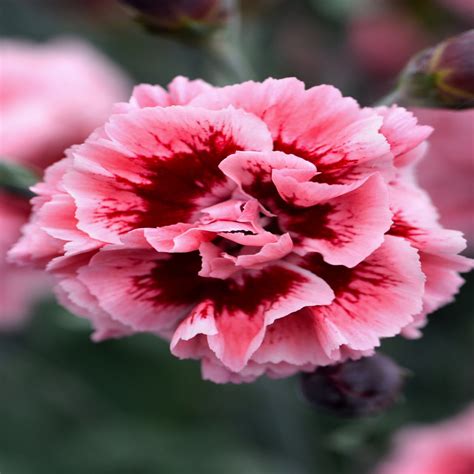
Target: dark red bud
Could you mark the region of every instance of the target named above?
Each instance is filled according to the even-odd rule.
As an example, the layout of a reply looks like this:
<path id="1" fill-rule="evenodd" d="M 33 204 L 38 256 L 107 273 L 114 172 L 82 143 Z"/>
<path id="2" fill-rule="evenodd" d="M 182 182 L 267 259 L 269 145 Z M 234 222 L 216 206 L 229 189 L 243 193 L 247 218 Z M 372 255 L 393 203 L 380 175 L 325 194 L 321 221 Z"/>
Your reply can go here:
<path id="1" fill-rule="evenodd" d="M 402 103 L 419 106 L 462 109 L 474 107 L 474 30 L 469 30 L 463 34 L 450 38 L 434 47 L 421 52 L 410 61 L 402 74 L 398 94 Z"/>
<path id="2" fill-rule="evenodd" d="M 215 29 L 226 24 L 233 11 L 233 0 L 120 0 L 131 9 L 132 13 L 138 21 L 151 30 L 162 33 L 199 35 L 206 34 Z"/>
<path id="3" fill-rule="evenodd" d="M 318 368 L 315 372 L 302 374 L 301 385 L 303 393 L 308 401 L 317 408 L 323 408 L 340 416 L 349 417 L 359 417 L 377 414 L 391 407 L 399 397 L 403 386 L 404 372 L 393 360 L 386 356 L 379 354 L 373 356 L 354 361 L 348 361 L 337 365 Z"/>

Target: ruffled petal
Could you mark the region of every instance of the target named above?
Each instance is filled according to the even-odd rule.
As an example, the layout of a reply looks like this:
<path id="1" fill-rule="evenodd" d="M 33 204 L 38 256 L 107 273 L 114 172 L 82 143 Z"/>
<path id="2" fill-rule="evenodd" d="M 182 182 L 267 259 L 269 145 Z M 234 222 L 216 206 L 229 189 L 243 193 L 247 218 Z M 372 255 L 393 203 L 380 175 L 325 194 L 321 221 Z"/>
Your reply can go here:
<path id="1" fill-rule="evenodd" d="M 417 251 L 401 238 L 386 236 L 384 244 L 364 261 L 352 269 L 340 266 L 332 266 L 325 264 L 317 254 L 305 258 L 303 265 L 330 284 L 337 298 L 329 305 L 316 307 L 311 309 L 318 331 L 318 338 L 326 355 L 335 361 L 341 358 L 341 347 L 346 347 L 352 351 L 364 351 L 371 350 L 380 344 L 380 338 L 394 336 L 412 322 L 413 318 L 422 308 L 425 278 L 421 268 L 420 260 Z"/>
<path id="2" fill-rule="evenodd" d="M 93 324 L 94 332 L 91 338 L 97 342 L 112 338 L 118 338 L 132 335 L 135 331 L 131 328 L 111 318 L 111 316 L 100 308 L 97 300 L 77 278 L 64 278 L 55 286 L 55 293 L 59 303 L 66 307 L 76 315 L 89 320 Z"/>
<path id="3" fill-rule="evenodd" d="M 322 254 L 325 261 L 334 265 L 344 265 L 352 268 L 359 263 L 381 245 L 384 239 L 384 235 L 389 229 L 392 222 L 386 187 L 381 177 L 374 175 L 359 187 L 351 192 L 330 200 L 325 203 L 302 209 L 293 209 L 280 217 L 280 226 L 291 234 L 295 243 L 295 251 L 299 253 L 318 252 Z"/>
<path id="4" fill-rule="evenodd" d="M 316 174 L 316 167 L 312 164 L 303 159 L 296 156 L 280 152 L 270 152 L 266 153 L 250 152 L 237 152 L 221 162 L 219 166 L 223 173 L 235 182 L 244 193 L 257 199 L 260 203 L 264 204 L 275 205 L 280 198 L 272 180 L 272 176 L 275 170 L 285 171 L 287 175 L 301 179 L 309 179 Z"/>
<path id="5" fill-rule="evenodd" d="M 407 182 L 398 182 L 391 183 L 389 188 L 390 198 L 390 204 L 393 214 L 393 224 L 390 230 L 390 234 L 408 239 L 415 247 L 426 253 L 455 255 L 467 246 L 461 232 L 442 228 L 438 222 L 438 213 L 432 204 L 428 194 L 418 187 Z"/>
<path id="6" fill-rule="evenodd" d="M 395 159 L 395 165 L 399 166 L 408 164 L 408 160 L 402 156 L 412 151 L 424 142 L 431 134 L 433 130 L 430 126 L 419 125 L 417 119 L 413 113 L 401 107 L 394 105 L 390 107 L 385 106 L 376 108 L 375 111 L 383 117 L 383 123 L 380 131 L 387 139 L 390 145 L 391 151 Z"/>
<path id="7" fill-rule="evenodd" d="M 271 139 L 265 125 L 257 119 L 243 112 L 230 109 L 215 112 L 196 108 L 171 107 L 167 108 L 148 108 L 112 117 L 105 129 L 110 139 L 87 144 L 74 150 L 75 166 L 64 178 L 65 186 L 76 202 L 78 227 L 92 237 L 103 242 L 120 243 L 120 235 L 138 227 L 157 227 L 192 221 L 199 210 L 229 197 L 233 186 L 218 168 L 219 162 L 239 149 L 267 149 L 271 147 Z"/>
<path id="8" fill-rule="evenodd" d="M 253 361 L 260 364 L 277 364 L 283 362 L 298 367 L 306 367 L 309 363 L 313 367 L 327 365 L 334 361 L 324 352 L 320 339 L 320 333 L 317 321 L 310 309 L 306 308 L 293 314 L 278 320 L 268 327 L 263 341 L 260 347 L 252 357 Z"/>
<path id="9" fill-rule="evenodd" d="M 177 76 L 168 86 L 168 90 L 163 89 L 160 85 L 140 84 L 134 88 L 129 102 L 118 104 L 115 109 L 115 113 L 125 113 L 131 110 L 149 107 L 168 107 L 174 105 L 186 105 L 197 96 L 202 93 L 212 90 L 212 86 L 201 80 L 191 80 L 182 76 Z"/>
<path id="10" fill-rule="evenodd" d="M 241 270 L 252 268 L 259 268 L 270 262 L 280 260 L 287 256 L 293 249 L 293 243 L 291 237 L 287 234 L 276 236 L 269 234 L 273 239 L 267 243 L 263 243 L 261 247 L 246 247 L 242 248 L 237 256 L 232 255 L 223 250 L 216 245 L 210 242 L 202 243 L 199 249 L 202 259 L 202 266 L 199 276 L 224 279 Z"/>
<path id="11" fill-rule="evenodd" d="M 271 131 L 274 142 L 274 149 L 301 157 L 316 165 L 321 174 L 319 181 L 337 185 L 343 169 L 385 157 L 390 153 L 390 147 L 384 136 L 379 131 L 384 119 L 371 109 L 361 109 L 353 99 L 343 97 L 337 89 L 327 85 L 318 86 L 305 91 L 303 83 L 291 78 L 279 80 L 269 79 L 261 83 L 250 82 L 221 88 L 200 95 L 190 104 L 216 109 L 230 105 L 250 112 L 263 120 Z"/>
<path id="12" fill-rule="evenodd" d="M 185 317 L 198 302 L 202 290 L 200 280 L 197 276 L 200 266 L 200 259 L 198 253 L 184 254 L 158 254 L 153 250 L 123 249 L 112 246 L 101 249 L 92 259 L 89 264 L 78 270 L 79 279 L 97 300 L 101 308 L 117 321 L 138 331 L 149 331 L 166 335 Z"/>
<path id="13" fill-rule="evenodd" d="M 423 298 L 423 308 L 421 312 L 415 315 L 413 323 L 403 329 L 402 334 L 406 337 L 412 339 L 422 336 L 420 330 L 428 323 L 427 315 L 454 301 L 456 295 L 464 283 L 464 279 L 458 273 L 468 272 L 474 268 L 474 260 L 460 255 L 435 255 L 423 252 L 420 252 L 421 263 L 423 272 L 426 277 L 425 290 Z"/>
<path id="14" fill-rule="evenodd" d="M 277 319 L 284 317 L 308 305 L 326 304 L 332 300 L 333 296 L 332 290 L 319 278 L 306 271 L 285 263 L 278 263 L 267 267 L 257 272 L 246 272 L 227 282 L 222 282 L 226 287 L 225 291 L 219 291 L 201 303 L 181 325 L 174 334 L 171 345 L 172 352 L 179 357 L 190 357 L 186 345 L 200 334 L 205 335 L 209 347 L 222 364 L 234 372 L 239 372 L 244 368 L 252 354 L 257 350 L 263 339 L 266 327 Z"/>

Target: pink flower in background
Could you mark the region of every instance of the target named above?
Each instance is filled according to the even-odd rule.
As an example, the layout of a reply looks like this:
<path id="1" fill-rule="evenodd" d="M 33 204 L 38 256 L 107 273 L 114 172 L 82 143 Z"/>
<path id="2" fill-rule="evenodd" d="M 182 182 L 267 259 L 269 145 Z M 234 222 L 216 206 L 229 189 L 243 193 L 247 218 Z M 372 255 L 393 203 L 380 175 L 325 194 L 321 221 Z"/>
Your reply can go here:
<path id="1" fill-rule="evenodd" d="M 57 294 L 65 306 L 94 323 L 96 340 L 148 331 L 170 340 L 172 353 L 181 358 L 201 358 L 204 377 L 217 382 L 251 381 L 263 374 L 278 377 L 373 353 L 382 338 L 402 333 L 415 337 L 427 314 L 452 299 L 461 282 L 458 272 L 470 268 L 470 261 L 456 254 L 466 246 L 459 232 L 442 229 L 428 196 L 413 183 L 413 165 L 423 153 L 430 128 L 418 125 L 413 115 L 401 108 L 361 109 L 353 99 L 342 97 L 337 89 L 325 85 L 306 90 L 298 79 L 252 82 L 216 89 L 203 82 L 176 78 L 167 91 L 157 86 L 137 86 L 128 104 L 119 104 L 105 126 L 93 133 L 84 144 L 70 148 L 65 159 L 47 169 L 44 182 L 36 185 L 33 217 L 11 255 L 15 261 L 43 266 L 57 278 Z"/>
<path id="2" fill-rule="evenodd" d="M 57 41 L 42 45 L 3 39 L 0 43 L 0 160 L 16 162 L 40 172 L 46 166 L 62 157 L 66 148 L 84 139 L 94 128 L 105 120 L 115 102 L 126 96 L 126 81 L 123 75 L 100 54 L 84 43 L 77 41 Z M 49 278 L 42 272 L 17 267 L 6 262 L 7 251 L 20 236 L 20 230 L 28 218 L 30 207 L 25 199 L 5 191 L 0 191 L 0 222 L 1 226 L 0 245 L 0 330 L 9 330 L 21 325 L 28 314 L 30 307 L 49 287 Z"/>
<path id="3" fill-rule="evenodd" d="M 470 110 L 462 111 L 455 111 L 428 109 L 417 109 L 415 113 L 423 123 L 433 126 L 434 132 L 430 138 L 430 147 L 426 158 L 419 163 L 418 170 L 418 179 L 421 186 L 427 190 L 438 209 L 440 214 L 440 221 L 448 227 L 460 230 L 465 234 L 469 247 L 474 248 L 474 194 L 472 181 L 474 169 L 474 111 Z"/>
<path id="4" fill-rule="evenodd" d="M 394 449 L 389 458 L 376 469 L 375 474 L 470 474 L 474 472 L 474 406 L 471 406 L 463 413 L 454 418 L 437 425 L 407 428 L 398 433 L 395 439 Z"/>
<path id="5" fill-rule="evenodd" d="M 66 40 L 62 39 L 43 44 L 39 44 L 10 40 L 0 40 L 0 106 L 1 112 L 0 135 L 0 156 L 5 159 L 41 169 L 62 157 L 64 150 L 72 144 L 82 142 L 93 129 L 102 124 L 111 111 L 112 104 L 126 97 L 128 86 L 123 74 L 103 56 L 86 43 L 75 40 Z"/>
<path id="6" fill-rule="evenodd" d="M 401 12 L 385 10 L 376 13 L 354 16 L 349 24 L 348 35 L 349 46 L 357 62 L 365 69 L 374 75 L 391 78 L 399 73 L 411 56 L 418 52 L 429 44 L 429 38 L 414 18 Z"/>

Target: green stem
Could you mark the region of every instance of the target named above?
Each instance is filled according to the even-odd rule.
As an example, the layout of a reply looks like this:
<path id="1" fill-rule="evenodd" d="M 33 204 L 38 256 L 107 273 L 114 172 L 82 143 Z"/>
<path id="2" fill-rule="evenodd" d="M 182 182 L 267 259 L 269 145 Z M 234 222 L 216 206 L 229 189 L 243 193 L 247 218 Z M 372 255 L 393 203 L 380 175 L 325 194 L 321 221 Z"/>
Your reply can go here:
<path id="1" fill-rule="evenodd" d="M 377 101 L 374 105 L 377 106 L 388 106 L 396 104 L 399 105 L 403 105 L 403 97 L 401 96 L 399 88 L 397 88 L 393 90 L 388 94 Z"/>
<path id="2" fill-rule="evenodd" d="M 228 39 L 224 39 L 217 34 L 208 44 L 205 51 L 208 55 L 209 66 L 213 81 L 218 85 L 223 85 L 236 82 L 241 82 L 252 78 L 253 74 L 249 65 L 238 44 Z"/>
<path id="3" fill-rule="evenodd" d="M 212 35 L 203 43 L 203 50 L 207 54 L 213 82 L 219 85 L 223 85 L 236 82 L 241 82 L 253 78 L 254 74 L 250 65 L 242 50 L 241 37 L 241 20 L 239 11 L 235 0 L 229 0 L 232 4 L 233 13 L 230 17 L 226 27 Z"/>

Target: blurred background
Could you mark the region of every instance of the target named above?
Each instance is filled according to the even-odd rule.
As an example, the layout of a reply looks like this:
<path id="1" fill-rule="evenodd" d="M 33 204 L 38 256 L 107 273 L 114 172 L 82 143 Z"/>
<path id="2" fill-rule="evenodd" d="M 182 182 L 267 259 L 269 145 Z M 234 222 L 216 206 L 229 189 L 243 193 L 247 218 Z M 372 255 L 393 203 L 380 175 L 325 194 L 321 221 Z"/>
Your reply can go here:
<path id="1" fill-rule="evenodd" d="M 37 297 L 20 324 L 0 329 L 0 473 L 5 474 L 161 473 L 230 474 L 350 474 L 369 473 L 388 451 L 392 433 L 406 424 L 435 422 L 462 410 L 473 399 L 474 375 L 472 370 L 473 304 L 474 278 L 470 275 L 456 302 L 433 314 L 421 340 L 411 341 L 399 338 L 383 341 L 382 350 L 410 372 L 403 398 L 394 408 L 379 416 L 357 420 L 343 420 L 311 408 L 301 396 L 298 378 L 239 385 L 217 385 L 201 380 L 198 363 L 178 360 L 170 355 L 167 343 L 147 334 L 95 344 L 89 340 L 89 326 L 57 305 L 52 296 Z M 242 0 L 243 49 L 252 66 L 254 78 L 296 76 L 311 86 L 322 83 L 332 84 L 369 106 L 393 88 L 397 74 L 412 54 L 451 35 L 465 31 L 474 25 L 474 2 L 460 0 Z M 42 42 L 60 37 L 79 38 L 91 44 L 124 72 L 121 88 L 130 93 L 132 83 L 166 84 L 177 74 L 214 80 L 205 56 L 199 48 L 149 34 L 138 26 L 115 0 L 0 0 L 1 37 Z M 474 253 L 472 203 L 473 112 L 418 111 L 421 121 L 439 127 L 433 136 L 432 161 L 421 166 L 420 181 L 431 191 L 445 224 L 465 231 Z M 28 297 L 39 292 L 28 287 L 23 275 L 14 286 L 7 286 L 7 275 L 2 273 L 1 305 L 6 305 L 8 291 L 28 291 Z M 20 197 L 15 200 L 22 213 L 29 213 Z M 31 71 L 33 80 L 42 71 Z M 11 211 L 13 200 L 4 206 Z"/>

